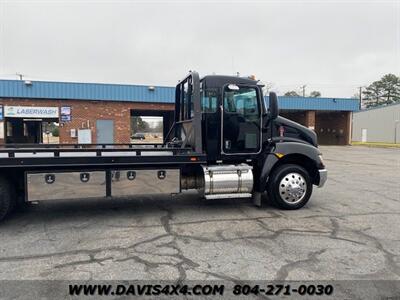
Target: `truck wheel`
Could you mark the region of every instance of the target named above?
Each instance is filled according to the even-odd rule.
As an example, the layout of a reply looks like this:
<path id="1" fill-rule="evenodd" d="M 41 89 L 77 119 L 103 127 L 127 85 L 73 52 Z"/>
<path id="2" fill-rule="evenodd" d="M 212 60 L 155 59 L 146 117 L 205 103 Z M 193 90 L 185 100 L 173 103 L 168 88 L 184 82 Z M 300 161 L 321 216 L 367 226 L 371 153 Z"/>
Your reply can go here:
<path id="1" fill-rule="evenodd" d="M 309 174 L 303 167 L 292 164 L 286 164 L 278 167 L 272 174 L 268 182 L 267 192 L 269 197 L 275 205 L 281 208 L 289 210 L 298 209 L 304 206 L 309 200 L 311 196 L 313 186 Z"/>
<path id="2" fill-rule="evenodd" d="M 12 194 L 12 188 L 8 181 L 3 178 L 0 178 L 0 221 L 2 220 L 11 212 L 15 205 L 15 199 L 13 199 Z"/>

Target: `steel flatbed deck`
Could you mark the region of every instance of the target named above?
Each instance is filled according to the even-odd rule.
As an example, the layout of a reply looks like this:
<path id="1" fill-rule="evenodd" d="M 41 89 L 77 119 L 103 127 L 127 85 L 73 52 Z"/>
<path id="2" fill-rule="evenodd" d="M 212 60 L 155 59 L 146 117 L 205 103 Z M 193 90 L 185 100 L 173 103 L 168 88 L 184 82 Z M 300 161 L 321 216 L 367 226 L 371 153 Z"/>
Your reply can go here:
<path id="1" fill-rule="evenodd" d="M 92 167 L 125 165 L 123 166 L 138 165 L 170 165 L 206 163 L 206 156 L 200 153 L 196 153 L 190 148 L 172 148 L 164 146 L 160 144 L 43 144 L 39 145 L 17 144 L 8 144 L 0 146 L 0 168 L 15 167 L 22 167 L 27 168 L 38 167 L 42 168 L 55 167 L 76 167 L 81 166 Z"/>

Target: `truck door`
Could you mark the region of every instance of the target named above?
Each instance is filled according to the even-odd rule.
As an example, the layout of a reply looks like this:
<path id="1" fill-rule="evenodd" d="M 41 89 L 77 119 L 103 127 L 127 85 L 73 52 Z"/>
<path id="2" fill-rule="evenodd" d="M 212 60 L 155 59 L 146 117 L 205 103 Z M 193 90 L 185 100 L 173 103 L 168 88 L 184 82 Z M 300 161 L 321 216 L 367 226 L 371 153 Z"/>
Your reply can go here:
<path id="1" fill-rule="evenodd" d="M 221 129 L 222 133 L 221 150 L 222 154 L 228 155 L 237 154 L 255 154 L 261 152 L 261 105 L 258 87 L 245 86 L 229 84 L 224 88 L 222 96 L 223 100 L 221 112 Z"/>
<path id="2" fill-rule="evenodd" d="M 220 132 L 221 116 L 218 101 L 219 103 L 219 89 L 215 88 L 210 88 L 206 89 L 201 89 L 201 101 L 202 121 L 203 143 L 205 149 L 209 160 L 215 160 L 219 159 L 220 155 Z"/>

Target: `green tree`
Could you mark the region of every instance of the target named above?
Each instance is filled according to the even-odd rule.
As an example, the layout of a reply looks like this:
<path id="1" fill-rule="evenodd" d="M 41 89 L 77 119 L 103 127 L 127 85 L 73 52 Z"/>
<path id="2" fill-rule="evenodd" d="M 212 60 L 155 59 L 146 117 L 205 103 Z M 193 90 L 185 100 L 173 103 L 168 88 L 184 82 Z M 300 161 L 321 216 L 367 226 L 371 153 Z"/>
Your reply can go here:
<path id="1" fill-rule="evenodd" d="M 131 120 L 131 124 L 132 132 L 135 133 L 140 132 L 144 132 L 149 129 L 149 124 L 143 120 L 140 116 L 136 117 L 132 117 Z"/>
<path id="2" fill-rule="evenodd" d="M 285 93 L 284 96 L 295 97 L 300 97 L 300 95 L 295 91 L 289 91 Z"/>
<path id="3" fill-rule="evenodd" d="M 393 74 L 388 74 L 383 76 L 379 81 L 375 81 L 366 88 L 362 93 L 363 97 L 363 101 L 366 107 L 373 107 L 381 105 L 386 105 L 398 102 L 400 102 L 400 78 Z"/>
<path id="4" fill-rule="evenodd" d="M 59 137 L 59 127 L 54 127 L 52 130 L 52 136 L 55 137 Z"/>
<path id="5" fill-rule="evenodd" d="M 313 91 L 310 93 L 310 97 L 321 97 L 321 93 L 318 91 Z"/>

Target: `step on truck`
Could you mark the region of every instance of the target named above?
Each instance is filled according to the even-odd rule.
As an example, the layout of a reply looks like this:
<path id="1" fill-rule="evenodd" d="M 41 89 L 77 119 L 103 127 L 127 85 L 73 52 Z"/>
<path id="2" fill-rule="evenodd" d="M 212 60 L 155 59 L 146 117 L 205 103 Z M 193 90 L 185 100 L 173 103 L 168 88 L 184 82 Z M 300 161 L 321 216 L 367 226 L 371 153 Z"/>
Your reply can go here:
<path id="1" fill-rule="evenodd" d="M 266 198 L 281 209 L 299 209 L 309 201 L 314 185 L 322 187 L 327 179 L 327 173 L 318 146 L 315 132 L 299 124 L 279 116 L 277 95 L 269 92 L 269 101 L 264 101 L 263 86 L 260 82 L 249 78 L 213 75 L 200 78 L 197 72 L 191 72 L 176 85 L 174 122 L 162 144 L 145 144 L 141 145 L 125 144 L 75 144 L 35 145 L 7 144 L 0 146 L 0 219 L 4 218 L 16 207 L 32 203 L 62 199 L 71 199 L 128 197 L 146 194 L 175 194 L 194 189 L 206 200 L 233 198 L 252 198 L 254 204 L 260 207 Z"/>

